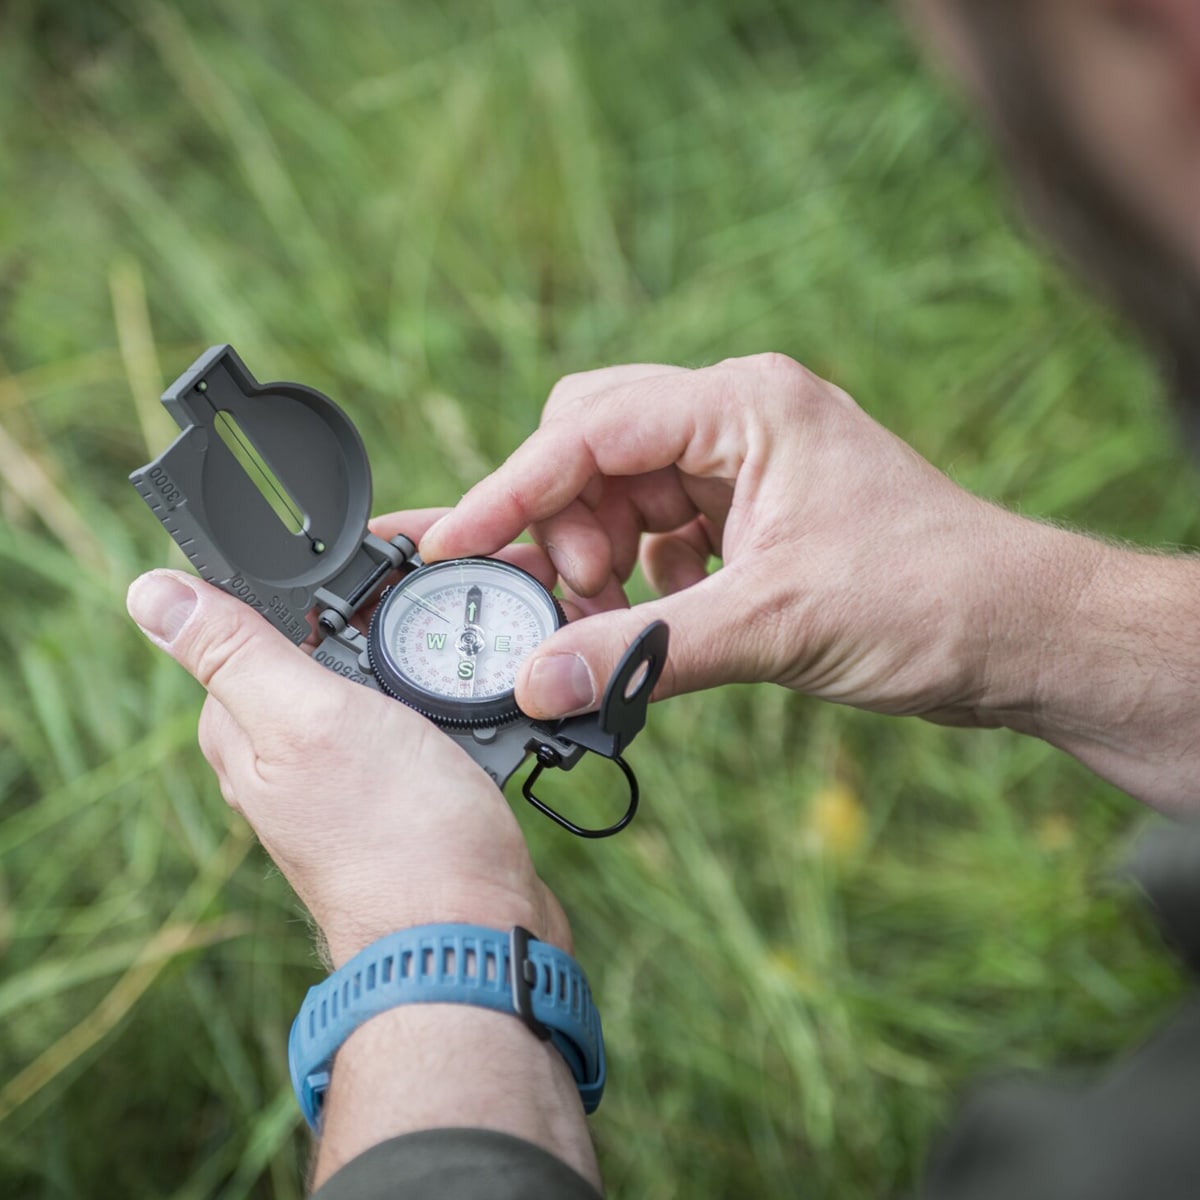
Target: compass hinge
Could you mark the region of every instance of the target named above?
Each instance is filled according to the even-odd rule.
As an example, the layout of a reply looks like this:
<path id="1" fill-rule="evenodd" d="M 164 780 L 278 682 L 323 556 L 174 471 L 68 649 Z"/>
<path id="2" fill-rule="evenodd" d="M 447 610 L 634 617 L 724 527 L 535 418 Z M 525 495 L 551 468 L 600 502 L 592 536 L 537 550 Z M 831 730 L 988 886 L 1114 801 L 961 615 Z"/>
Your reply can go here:
<path id="1" fill-rule="evenodd" d="M 389 574 L 404 567 L 415 554 L 417 548 L 409 538 L 399 534 L 388 543 L 369 532 L 364 538 L 359 550 L 341 572 L 314 593 L 314 602 L 321 611 L 317 623 L 325 633 L 340 634 L 357 610 L 374 597 Z"/>

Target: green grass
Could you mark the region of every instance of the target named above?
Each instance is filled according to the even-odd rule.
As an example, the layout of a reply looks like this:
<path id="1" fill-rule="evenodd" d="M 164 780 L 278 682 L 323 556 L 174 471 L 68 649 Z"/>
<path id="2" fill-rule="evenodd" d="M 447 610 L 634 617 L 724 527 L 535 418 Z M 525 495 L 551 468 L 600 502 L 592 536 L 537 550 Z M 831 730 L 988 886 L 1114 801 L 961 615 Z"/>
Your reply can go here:
<path id="1" fill-rule="evenodd" d="M 0 574 L 5 604 L 0 704 L 0 1193 L 22 1197 L 301 1195 L 305 1150 L 283 1062 L 288 1023 L 315 970 L 306 923 L 287 887 L 224 804 L 193 742 L 199 690 L 128 625 L 121 598 L 134 573 L 175 558 L 124 477 L 172 436 L 157 391 L 207 343 L 232 340 L 259 377 L 300 378 L 349 408 L 372 448 L 378 509 L 449 502 L 528 433 L 557 375 L 614 361 L 704 362 L 769 348 L 791 353 L 848 389 L 873 413 L 967 486 L 1021 508 L 1143 542 L 1197 542 L 1195 486 L 1160 414 L 1152 374 L 1127 339 L 1014 231 L 989 149 L 925 74 L 892 17 L 877 2 L 448 0 L 439 2 L 37 5 L 25 0 L 0 15 Z M 763 687 L 686 698 L 659 708 L 634 754 L 647 797 L 639 823 L 612 844 L 581 845 L 523 813 L 536 862 L 566 904 L 607 1025 L 612 1085 L 593 1127 L 614 1197 L 795 1196 L 836 1200 L 905 1195 L 964 1081 L 1001 1068 L 1101 1061 L 1150 1027 L 1182 987 L 1137 904 L 1109 875 L 1139 810 L 1042 744 L 857 715 Z"/>

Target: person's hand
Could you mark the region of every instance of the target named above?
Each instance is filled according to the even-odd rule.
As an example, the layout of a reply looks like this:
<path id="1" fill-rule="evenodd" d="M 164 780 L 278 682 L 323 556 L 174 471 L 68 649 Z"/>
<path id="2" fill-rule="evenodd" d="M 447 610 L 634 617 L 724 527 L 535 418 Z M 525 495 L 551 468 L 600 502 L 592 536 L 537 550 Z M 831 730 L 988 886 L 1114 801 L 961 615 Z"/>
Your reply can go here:
<path id="1" fill-rule="evenodd" d="M 863 412 L 847 394 L 781 355 L 763 355 L 693 371 L 663 366 L 619 366 L 565 378 L 553 389 L 539 430 L 419 541 L 425 561 L 493 552 L 527 527 L 552 560 L 584 620 L 569 625 L 538 648 L 518 677 L 517 699 L 530 716 L 551 717 L 593 708 L 626 646 L 650 620 L 670 623 L 673 647 L 655 698 L 731 682 L 771 681 L 828 699 L 895 714 L 917 714 L 952 723 L 998 723 L 993 713 L 1036 689 L 1037 665 L 1027 652 L 1053 643 L 1055 625 L 1093 566 L 1098 544 L 1014 516 L 965 492 Z M 640 557 L 647 579 L 664 597 L 629 611 L 622 586 Z M 707 573 L 713 555 L 724 559 L 721 571 Z"/>
<path id="2" fill-rule="evenodd" d="M 570 951 L 569 927 L 557 901 L 536 875 L 516 820 L 498 788 L 462 750 L 425 718 L 382 694 L 343 679 L 314 662 L 245 604 L 191 576 L 156 570 L 133 582 L 127 599 L 130 613 L 150 638 L 182 664 L 208 691 L 200 722 L 200 741 L 228 803 L 243 814 L 323 931 L 335 966 L 387 932 L 420 924 L 459 921 L 499 928 L 521 923 L 538 937 Z M 509 557 L 539 570 L 534 546 Z M 432 515 L 413 514 L 409 526 L 417 537 Z M 375 530 L 399 532 L 384 520 Z"/>
<path id="3" fill-rule="evenodd" d="M 322 668 L 241 601 L 186 574 L 157 570 L 133 582 L 127 599 L 130 613 L 147 634 L 209 690 L 200 721 L 200 742 L 229 803 L 243 814 L 321 928 L 335 968 L 384 934 L 418 925 L 460 922 L 504 930 L 520 923 L 540 939 L 572 952 L 570 930 L 560 905 L 536 875 L 518 825 L 501 792 L 476 764 L 436 726 L 402 704 Z M 567 1062 L 552 1042 L 539 1040 L 509 1015 L 465 1005 L 415 1005 L 390 1009 L 355 1029 L 337 1051 L 314 1178 L 317 1184 L 373 1145 L 414 1131 L 469 1126 L 535 1142 L 599 1186 L 599 1175 L 582 1105 Z M 418 538 L 441 509 L 381 517 L 371 528 L 386 539 L 400 532 Z M 554 570 L 535 545 L 506 548 L 502 555 L 552 586 Z"/>

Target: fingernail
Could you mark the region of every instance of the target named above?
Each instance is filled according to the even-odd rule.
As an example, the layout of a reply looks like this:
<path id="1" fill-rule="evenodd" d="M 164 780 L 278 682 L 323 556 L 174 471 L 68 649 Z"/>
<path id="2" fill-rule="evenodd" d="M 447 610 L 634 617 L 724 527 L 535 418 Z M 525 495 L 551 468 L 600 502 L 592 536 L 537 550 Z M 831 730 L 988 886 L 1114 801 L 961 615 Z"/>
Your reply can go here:
<path id="1" fill-rule="evenodd" d="M 589 710 L 594 705 L 596 697 L 595 683 L 590 668 L 583 658 L 576 654 L 555 654 L 536 660 L 531 670 L 529 688 L 535 705 L 539 711 L 557 716 L 565 716 Z"/>
<path id="2" fill-rule="evenodd" d="M 556 545 L 547 542 L 544 548 L 559 576 L 570 584 L 577 582 L 574 559 Z"/>
<path id="3" fill-rule="evenodd" d="M 176 576 L 168 574 L 152 573 L 141 577 L 132 583 L 127 596 L 127 609 L 134 620 L 151 638 L 169 645 L 180 632 L 198 602 L 196 592 Z"/>

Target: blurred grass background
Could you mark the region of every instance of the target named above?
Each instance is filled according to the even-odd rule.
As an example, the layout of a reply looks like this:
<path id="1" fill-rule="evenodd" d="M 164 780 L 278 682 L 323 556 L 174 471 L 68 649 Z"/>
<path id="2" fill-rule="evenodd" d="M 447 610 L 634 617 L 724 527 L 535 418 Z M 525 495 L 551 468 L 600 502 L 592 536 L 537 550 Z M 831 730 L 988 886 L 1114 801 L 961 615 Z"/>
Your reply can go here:
<path id="1" fill-rule="evenodd" d="M 240 822 L 228 814 L 194 743 L 199 690 L 129 625 L 121 601 L 130 577 L 173 558 L 124 476 L 174 436 L 156 395 L 208 343 L 232 340 L 260 378 L 299 379 L 327 391 L 352 412 L 371 448 L 379 510 L 452 501 L 534 427 L 542 399 L 559 374 L 617 361 L 705 362 L 770 348 L 793 354 L 851 391 L 868 409 L 967 486 L 1021 508 L 1142 542 L 1197 542 L 1195 484 L 1159 411 L 1154 378 L 1137 350 L 1014 229 L 990 150 L 924 70 L 891 11 L 875 1 L 498 0 L 57 4 L 15 0 L 0 15 L 0 552 L 4 609 L 0 710 L 0 1194 L 15 1197 L 299 1197 L 307 1152 L 285 1073 L 286 1029 L 316 967 L 303 914 Z M 962 1084 L 983 1071 L 1103 1060 L 1153 1025 L 1182 987 L 1135 899 L 1112 882 L 1111 867 L 1140 812 L 1061 756 L 1036 742 L 860 716 L 763 687 L 681 699 L 659 709 L 634 753 L 647 799 L 637 825 L 611 844 L 581 845 L 522 813 L 540 870 L 564 900 L 607 1024 L 612 1086 L 593 1127 L 614 1197 L 785 1196 L 846 1199 L 908 1195 Z"/>

